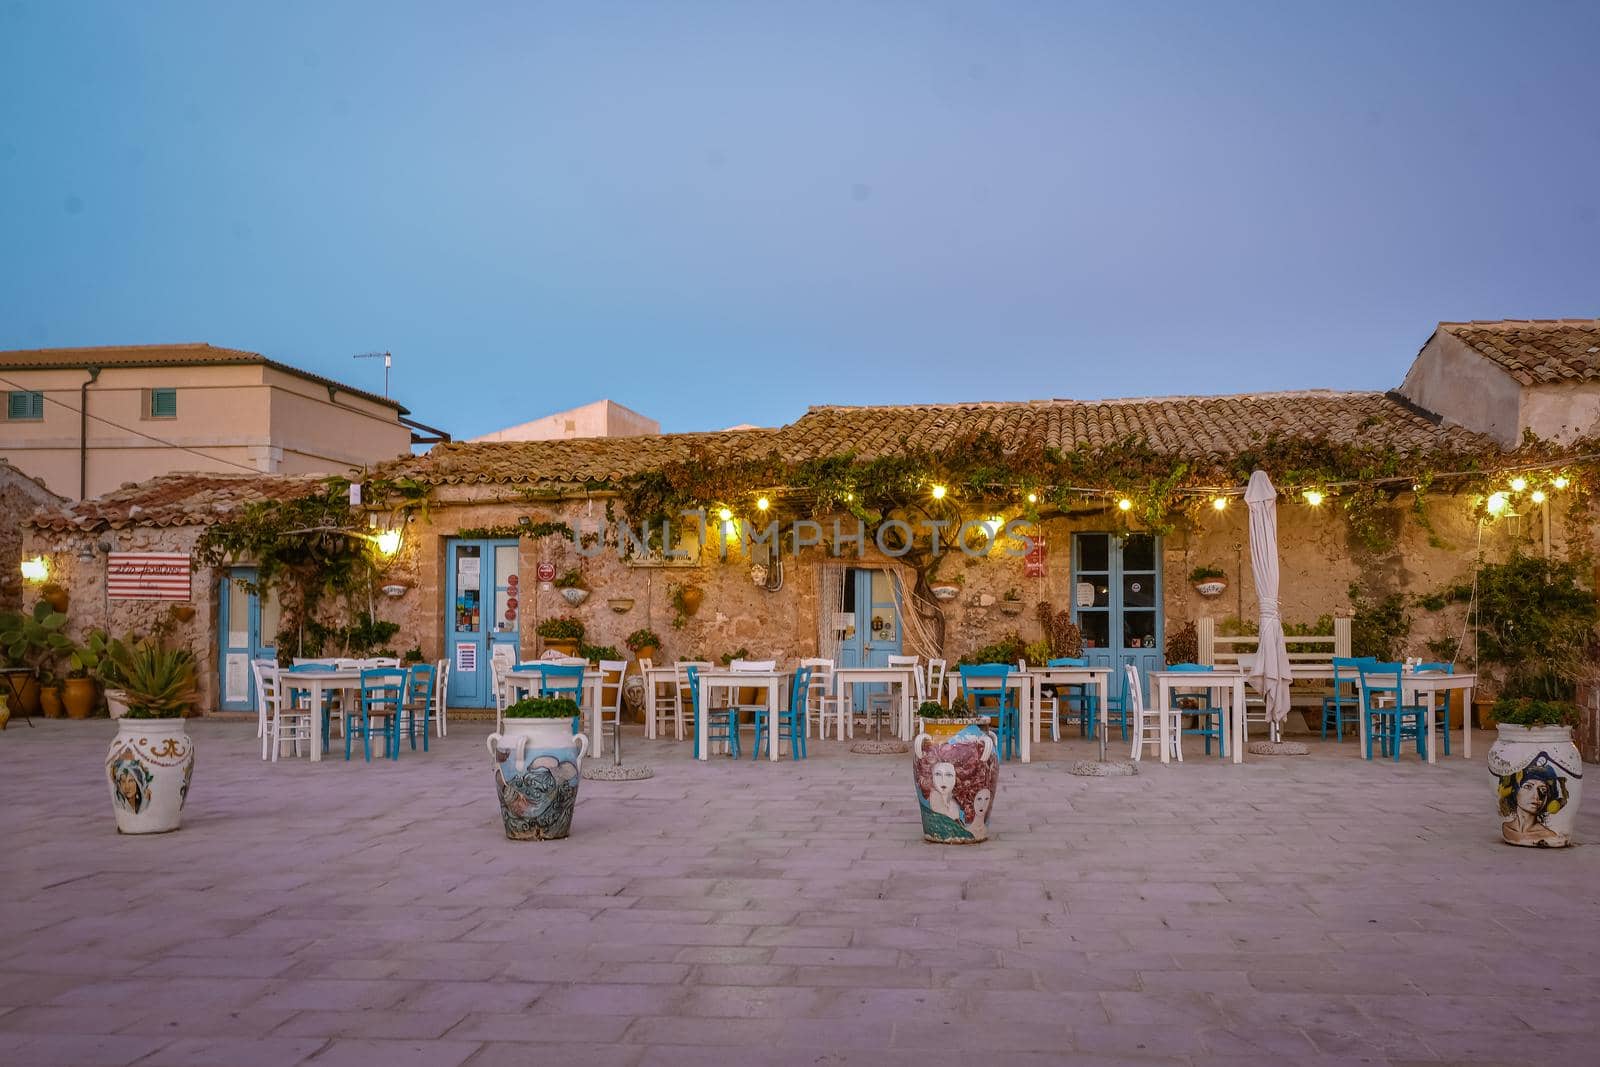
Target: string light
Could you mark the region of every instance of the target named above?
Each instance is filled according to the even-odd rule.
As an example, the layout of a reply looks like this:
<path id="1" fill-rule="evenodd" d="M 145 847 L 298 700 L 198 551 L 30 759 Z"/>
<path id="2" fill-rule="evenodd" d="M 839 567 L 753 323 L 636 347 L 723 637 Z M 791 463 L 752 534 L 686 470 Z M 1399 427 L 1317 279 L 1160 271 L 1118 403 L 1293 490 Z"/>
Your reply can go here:
<path id="1" fill-rule="evenodd" d="M 1227 498 L 1223 496 L 1218 496 L 1213 499 L 1212 504 L 1213 508 L 1219 512 L 1225 510 L 1228 506 Z"/>
<path id="2" fill-rule="evenodd" d="M 1525 478 L 1519 476 L 1511 479 L 1510 484 L 1510 488 L 1515 492 L 1523 492 L 1527 487 L 1527 482 Z"/>
<path id="3" fill-rule="evenodd" d="M 1027 495 L 1027 501 L 1031 504 L 1037 503 L 1038 499 L 1037 493 L 1033 492 L 1029 492 Z"/>
<path id="4" fill-rule="evenodd" d="M 1324 500 L 1324 494 L 1317 490 L 1313 489 L 1311 490 L 1306 490 L 1303 495 L 1307 504 L 1312 507 L 1320 507 Z"/>
<path id="5" fill-rule="evenodd" d="M 1117 507 L 1122 511 L 1126 512 L 1131 510 L 1133 505 L 1131 500 L 1125 497 L 1118 500 Z"/>
<path id="6" fill-rule="evenodd" d="M 1541 490 L 1536 490 L 1529 496 L 1533 503 L 1538 504 L 1543 504 L 1546 499 L 1546 494 Z"/>
<path id="7" fill-rule="evenodd" d="M 759 511 L 767 511 L 770 507 L 770 501 L 768 497 L 763 496 L 757 499 L 756 505 Z"/>
<path id="8" fill-rule="evenodd" d="M 1502 492 L 1495 492 L 1488 497 L 1485 506 L 1488 513 L 1492 516 L 1497 516 L 1506 510 L 1508 503 L 1507 495 Z"/>
<path id="9" fill-rule="evenodd" d="M 721 521 L 725 523 L 732 519 L 732 513 L 730 509 L 724 507 L 718 510 L 718 516 Z"/>
<path id="10" fill-rule="evenodd" d="M 936 484 L 932 487 L 931 494 L 934 500 L 942 500 L 946 496 L 947 490 L 945 486 L 940 484 Z"/>
<path id="11" fill-rule="evenodd" d="M 1566 489 L 1569 484 L 1569 479 L 1563 475 L 1559 475 L 1553 479 L 1552 484 L 1555 489 L 1560 490 Z"/>

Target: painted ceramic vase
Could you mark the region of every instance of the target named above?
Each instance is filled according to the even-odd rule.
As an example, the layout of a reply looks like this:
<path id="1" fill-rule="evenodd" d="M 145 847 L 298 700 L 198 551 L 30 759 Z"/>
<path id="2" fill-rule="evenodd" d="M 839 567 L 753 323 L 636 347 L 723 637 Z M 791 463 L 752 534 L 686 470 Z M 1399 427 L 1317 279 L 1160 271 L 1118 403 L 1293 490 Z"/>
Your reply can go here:
<path id="1" fill-rule="evenodd" d="M 503 733 L 490 735 L 487 739 L 506 836 L 513 840 L 550 840 L 568 837 L 579 785 L 582 759 L 587 750 L 588 736 L 573 732 L 571 718 L 553 719 L 506 719 Z"/>
<path id="2" fill-rule="evenodd" d="M 194 767 L 194 748 L 182 718 L 139 719 L 125 718 L 118 721 L 118 731 L 111 745 L 105 766 L 118 833 L 129 834 L 163 833 L 178 830 Z"/>
<path id="3" fill-rule="evenodd" d="M 1502 839 L 1509 844 L 1528 847 L 1558 848 L 1567 846 L 1577 819 L 1582 791 L 1582 763 L 1569 726 L 1532 727 L 1497 725 L 1498 737 L 1488 753 L 1488 767 L 1496 782 L 1496 822 Z"/>
<path id="4" fill-rule="evenodd" d="M 993 735 L 983 728 L 985 720 L 927 720 L 912 745 L 914 775 L 924 840 L 935 844 L 971 844 L 987 840 L 998 780 L 999 764 Z"/>

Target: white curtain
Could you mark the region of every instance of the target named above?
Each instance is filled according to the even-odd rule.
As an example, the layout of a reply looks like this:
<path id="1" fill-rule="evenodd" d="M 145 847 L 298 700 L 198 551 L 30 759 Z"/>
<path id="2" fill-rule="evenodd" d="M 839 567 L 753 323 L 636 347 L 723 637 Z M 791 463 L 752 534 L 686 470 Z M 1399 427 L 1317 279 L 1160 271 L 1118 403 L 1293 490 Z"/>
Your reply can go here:
<path id="1" fill-rule="evenodd" d="M 1259 633 L 1257 654 L 1247 673 L 1248 680 L 1263 696 L 1269 720 L 1280 724 L 1289 712 L 1292 672 L 1287 653 L 1279 605 L 1280 574 L 1276 514 L 1276 491 L 1265 471 L 1257 470 L 1251 476 L 1245 495 L 1249 511 L 1249 538 L 1253 572 L 1259 599 Z"/>
<path id="2" fill-rule="evenodd" d="M 838 662 L 839 636 L 833 625 L 834 618 L 843 610 L 844 596 L 844 585 L 848 572 L 843 564 L 825 562 L 817 568 L 818 594 L 818 657 Z"/>

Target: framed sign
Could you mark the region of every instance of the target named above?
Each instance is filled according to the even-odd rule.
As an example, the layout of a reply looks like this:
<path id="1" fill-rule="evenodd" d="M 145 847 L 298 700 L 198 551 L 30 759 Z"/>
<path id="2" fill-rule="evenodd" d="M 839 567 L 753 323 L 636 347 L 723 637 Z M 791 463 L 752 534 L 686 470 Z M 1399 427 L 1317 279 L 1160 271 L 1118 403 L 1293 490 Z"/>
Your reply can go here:
<path id="1" fill-rule="evenodd" d="M 189 555 L 182 553 L 152 553 L 110 552 L 107 559 L 107 589 L 109 600 L 157 600 L 190 601 L 192 567 Z"/>
<path id="2" fill-rule="evenodd" d="M 1024 557 L 1024 577 L 1037 578 L 1045 577 L 1046 572 L 1046 544 L 1042 534 L 1033 535 L 1031 548 Z"/>

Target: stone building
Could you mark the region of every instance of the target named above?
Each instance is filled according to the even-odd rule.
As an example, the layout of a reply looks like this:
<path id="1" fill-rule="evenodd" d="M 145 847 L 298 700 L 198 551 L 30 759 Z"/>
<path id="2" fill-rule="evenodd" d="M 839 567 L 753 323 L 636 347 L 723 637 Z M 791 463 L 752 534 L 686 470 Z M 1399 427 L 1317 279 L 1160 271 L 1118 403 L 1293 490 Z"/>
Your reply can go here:
<path id="1" fill-rule="evenodd" d="M 628 633 L 647 626 L 662 635 L 662 658 L 714 658 L 739 651 L 787 660 L 823 652 L 847 661 L 897 650 L 954 659 L 1011 633 L 1039 638 L 1038 605 L 1071 611 L 1091 643 L 1090 658 L 1157 667 L 1167 635 L 1186 621 L 1208 619 L 1215 626 L 1255 617 L 1246 508 L 1236 496 L 1221 510 L 1205 501 L 1161 537 L 1129 527 L 1113 496 L 1093 495 L 1027 529 L 1043 548 L 1024 558 L 1005 536 L 984 556 L 951 551 L 932 573 L 932 599 L 906 561 L 868 537 L 837 536 L 824 515 L 822 542 L 776 553 L 735 534 L 763 517 L 756 499 L 727 500 L 730 526 L 714 514 L 683 543 L 684 559 L 636 548 L 617 530 L 619 481 L 674 465 L 779 458 L 791 464 L 848 455 L 859 461 L 940 449 L 983 432 L 1013 448 L 1094 449 L 1134 439 L 1160 457 L 1216 461 L 1251 455 L 1265 438 L 1389 448 L 1424 470 L 1446 455 L 1504 455 L 1497 439 L 1469 427 L 1471 412 L 1433 411 L 1400 393 L 1303 391 L 1216 397 L 815 408 L 784 428 L 618 438 L 445 444 L 354 478 L 410 478 L 428 489 L 428 508 L 412 513 L 371 603 L 376 615 L 401 625 L 394 645 L 453 660 L 452 707 L 488 706 L 487 665 L 497 652 L 523 658 L 539 654 L 538 623 L 560 615 L 579 618 L 592 645 L 621 647 Z M 270 598 L 241 597 L 229 578 L 249 577 L 248 560 L 226 573 L 199 568 L 192 579 L 192 613 L 152 602 L 112 600 L 104 593 L 107 552 L 190 552 L 207 524 L 224 519 L 251 500 L 293 498 L 317 483 L 307 478 L 173 475 L 77 504 L 46 509 L 31 521 L 24 551 L 46 553 L 74 597 L 73 627 L 142 628 L 160 621 L 201 653 L 207 708 L 246 709 L 239 666 L 271 648 L 276 630 Z M 1429 593 L 1469 575 L 1478 551 L 1494 559 L 1516 543 L 1561 553 L 1572 530 L 1565 495 L 1553 491 L 1537 505 L 1526 495 L 1491 521 L 1482 521 L 1482 497 L 1434 492 L 1416 501 L 1406 492 L 1374 513 L 1392 536 L 1382 547 L 1365 546 L 1335 504 L 1284 497 L 1279 507 L 1283 618 L 1292 625 L 1352 613 L 1351 586 L 1366 598 Z M 1460 615 L 1420 616 L 1405 649 L 1421 655 L 1426 639 L 1460 628 Z M 1188 578 L 1201 565 L 1222 571 L 1228 587 L 1220 596 L 1202 596 Z M 589 596 L 573 607 L 551 579 L 576 570 Z M 693 587 L 703 595 L 693 614 L 674 605 L 674 590 Z M 1027 511 L 1021 499 L 984 519 L 1004 525 Z M 556 522 L 579 531 L 575 540 L 549 532 Z M 783 486 L 769 490 L 781 510 Z"/>
<path id="2" fill-rule="evenodd" d="M 22 558 L 23 526 L 26 519 L 39 509 L 64 503 L 63 499 L 0 458 L 0 612 L 17 611 L 22 605 L 22 584 L 20 566 Z"/>

